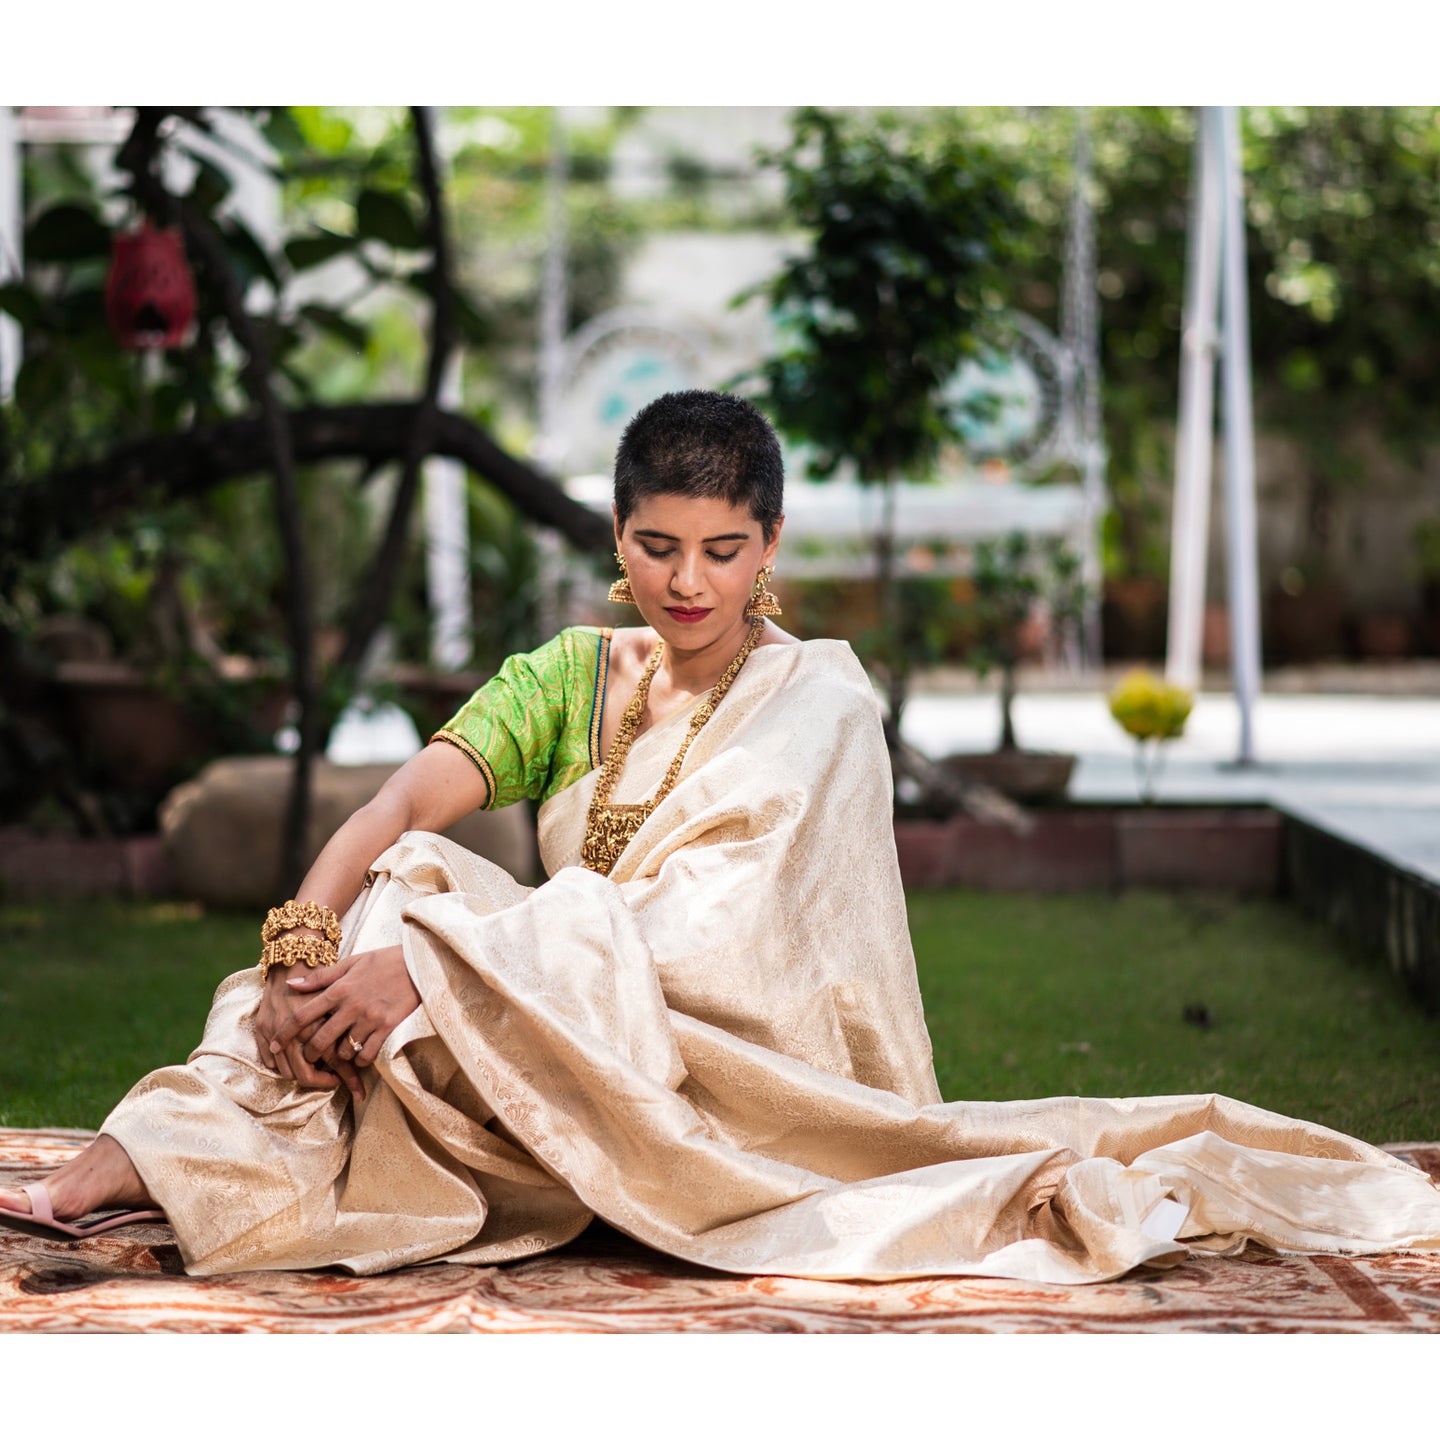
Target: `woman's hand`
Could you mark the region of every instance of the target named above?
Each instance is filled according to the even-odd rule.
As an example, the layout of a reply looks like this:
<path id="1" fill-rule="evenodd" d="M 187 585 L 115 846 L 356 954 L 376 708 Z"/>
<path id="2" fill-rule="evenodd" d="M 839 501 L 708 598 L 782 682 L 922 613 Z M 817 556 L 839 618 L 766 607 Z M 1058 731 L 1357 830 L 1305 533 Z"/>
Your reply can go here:
<path id="1" fill-rule="evenodd" d="M 318 1025 L 301 1028 L 290 1041 L 277 1043 L 281 1030 L 287 1026 L 302 998 L 282 982 L 291 973 L 285 967 L 275 966 L 265 980 L 254 1022 L 254 1028 L 261 1059 L 286 1078 L 311 1088 L 334 1088 L 344 1079 L 354 1093 L 359 1081 L 352 1068 L 350 1078 L 336 1071 L 318 1069 L 303 1055 L 303 1045 Z"/>
<path id="2" fill-rule="evenodd" d="M 308 1068 L 323 1059 L 339 1073 L 348 1068 L 352 1073 L 373 1063 L 391 1031 L 420 1005 L 420 997 L 406 969 L 401 945 L 352 954 L 333 966 L 317 968 L 285 979 L 282 986 L 299 1000 L 288 1007 L 288 1014 L 271 1041 L 272 1054 L 288 1054 L 291 1047 L 297 1048 Z"/>

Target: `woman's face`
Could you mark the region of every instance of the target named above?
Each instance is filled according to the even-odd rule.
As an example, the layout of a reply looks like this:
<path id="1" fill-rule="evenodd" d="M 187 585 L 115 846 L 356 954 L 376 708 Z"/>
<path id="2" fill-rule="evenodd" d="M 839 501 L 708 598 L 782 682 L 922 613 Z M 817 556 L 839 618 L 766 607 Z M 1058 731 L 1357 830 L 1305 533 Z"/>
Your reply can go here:
<path id="1" fill-rule="evenodd" d="M 780 524 L 767 545 L 760 523 L 745 508 L 733 506 L 722 500 L 676 495 L 652 495 L 637 502 L 623 530 L 616 524 L 617 548 L 624 557 L 636 602 L 645 621 L 673 648 L 692 652 L 734 638 L 737 648 L 746 623 L 744 612 L 761 568 L 772 563 L 779 541 Z"/>

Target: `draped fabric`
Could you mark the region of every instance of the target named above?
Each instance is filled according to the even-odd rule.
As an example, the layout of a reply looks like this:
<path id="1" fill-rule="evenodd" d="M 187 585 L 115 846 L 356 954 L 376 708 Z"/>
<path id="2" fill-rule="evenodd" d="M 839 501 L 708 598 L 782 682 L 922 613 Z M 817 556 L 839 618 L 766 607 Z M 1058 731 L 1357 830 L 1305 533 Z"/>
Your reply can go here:
<path id="1" fill-rule="evenodd" d="M 887 761 L 872 689 L 847 646 L 825 641 L 757 649 L 692 747 L 683 773 L 607 878 L 576 867 L 594 772 L 549 799 L 539 815 L 548 882 L 532 890 L 440 837 L 408 833 L 375 862 L 371 883 L 345 919 L 346 948 L 400 943 L 423 1004 L 385 1043 L 357 1115 L 345 1093 L 301 1090 L 259 1064 L 251 1024 L 260 991 L 254 970 L 227 979 L 191 1062 L 145 1078 L 106 1122 L 172 1220 L 186 1265 L 193 1273 L 338 1264 L 362 1274 L 431 1259 L 483 1264 L 540 1251 L 573 1238 L 594 1214 L 661 1250 L 727 1271 L 838 1278 L 984 1274 L 1047 1282 L 1084 1283 L 1256 1239 L 1281 1249 L 1351 1253 L 1440 1246 L 1440 1194 L 1420 1171 L 1353 1138 L 1217 1096 L 941 1103 L 935 1085 L 894 850 Z M 689 722 L 683 713 L 642 734 L 631 751 L 613 799 L 637 804 L 653 793 Z"/>

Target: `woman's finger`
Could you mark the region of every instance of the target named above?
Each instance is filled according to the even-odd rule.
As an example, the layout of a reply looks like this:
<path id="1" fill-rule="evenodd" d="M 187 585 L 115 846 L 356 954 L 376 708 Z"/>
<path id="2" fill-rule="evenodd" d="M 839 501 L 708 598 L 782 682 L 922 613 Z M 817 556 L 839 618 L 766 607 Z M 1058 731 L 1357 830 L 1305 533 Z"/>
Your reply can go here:
<path id="1" fill-rule="evenodd" d="M 329 965 L 310 967 L 288 977 L 285 982 L 291 990 L 303 993 L 322 991 L 350 971 L 353 955 Z"/>
<path id="2" fill-rule="evenodd" d="M 287 1017 L 277 1030 L 272 1047 L 277 1044 L 282 1048 L 287 1047 L 300 1036 L 307 1027 L 321 1023 L 334 1008 L 335 1000 L 326 993 L 322 992 L 295 1004 Z"/>
<path id="3" fill-rule="evenodd" d="M 352 1064 L 357 1070 L 373 1065 L 391 1031 L 391 1027 L 381 1026 L 375 1029 L 364 1040 L 362 1048 L 354 1054 Z"/>
<path id="4" fill-rule="evenodd" d="M 331 1061 L 332 1068 L 349 1090 L 357 1105 L 361 1104 L 365 1099 L 365 1090 L 363 1081 L 355 1069 L 354 1065 L 342 1060 Z"/>
<path id="5" fill-rule="evenodd" d="M 300 1050 L 299 1045 L 289 1047 L 286 1053 L 294 1070 L 296 1082 L 305 1087 L 333 1089 L 342 1082 L 334 1073 L 319 1070 L 309 1062 Z"/>
<path id="6" fill-rule="evenodd" d="M 351 1050 L 345 1039 L 353 1024 L 358 1023 L 359 1018 L 352 1007 L 345 1006 L 330 1016 L 302 1048 L 307 1059 L 334 1056 L 345 1061 L 350 1058 Z M 362 1028 L 362 1036 L 366 1031 Z"/>

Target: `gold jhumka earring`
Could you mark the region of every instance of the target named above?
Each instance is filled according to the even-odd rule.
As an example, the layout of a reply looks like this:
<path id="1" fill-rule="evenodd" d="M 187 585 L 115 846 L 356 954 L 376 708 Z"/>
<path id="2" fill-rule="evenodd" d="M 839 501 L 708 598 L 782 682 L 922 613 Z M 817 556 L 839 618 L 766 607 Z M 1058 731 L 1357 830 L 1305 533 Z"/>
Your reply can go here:
<path id="1" fill-rule="evenodd" d="M 766 565 L 758 572 L 753 591 L 744 613 L 747 619 L 779 616 L 783 613 L 777 596 L 766 587 L 773 573 L 772 567 Z"/>
<path id="2" fill-rule="evenodd" d="M 611 602 L 623 604 L 636 604 L 629 578 L 625 560 L 623 554 L 617 550 L 614 554 L 621 571 L 621 577 L 611 584 L 608 594 L 608 598 Z"/>

